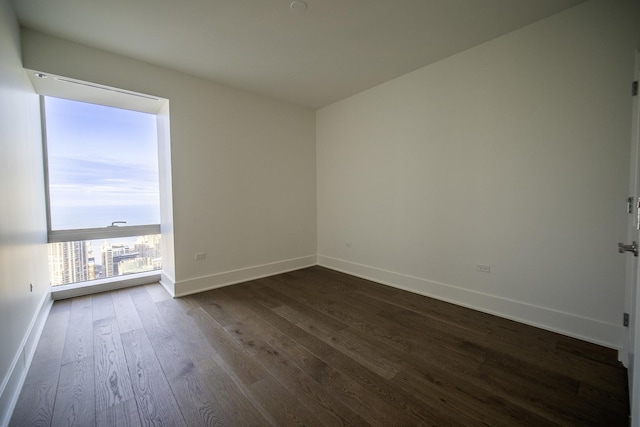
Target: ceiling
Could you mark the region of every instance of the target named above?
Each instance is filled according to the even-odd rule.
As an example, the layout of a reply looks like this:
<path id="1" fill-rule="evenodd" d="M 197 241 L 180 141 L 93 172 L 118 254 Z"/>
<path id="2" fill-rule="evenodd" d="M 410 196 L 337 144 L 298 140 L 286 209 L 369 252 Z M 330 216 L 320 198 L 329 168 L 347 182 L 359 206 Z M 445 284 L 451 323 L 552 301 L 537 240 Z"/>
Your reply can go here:
<path id="1" fill-rule="evenodd" d="M 21 26 L 94 47 L 312 108 L 319 108 L 537 21 L 583 2 L 585 0 L 305 0 L 309 7 L 304 11 L 290 7 L 291 0 L 11 0 Z"/>

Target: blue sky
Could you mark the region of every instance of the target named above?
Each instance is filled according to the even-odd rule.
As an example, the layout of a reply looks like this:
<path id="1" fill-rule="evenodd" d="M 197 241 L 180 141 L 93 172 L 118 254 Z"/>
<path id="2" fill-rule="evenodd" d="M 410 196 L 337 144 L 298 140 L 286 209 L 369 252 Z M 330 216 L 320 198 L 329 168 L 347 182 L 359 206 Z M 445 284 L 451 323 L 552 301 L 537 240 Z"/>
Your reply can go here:
<path id="1" fill-rule="evenodd" d="M 137 225 L 159 223 L 159 204 L 156 117 L 150 114 L 55 98 L 46 97 L 45 101 L 52 229 L 73 229 L 109 226 L 112 221 L 127 221 L 127 225 Z"/>

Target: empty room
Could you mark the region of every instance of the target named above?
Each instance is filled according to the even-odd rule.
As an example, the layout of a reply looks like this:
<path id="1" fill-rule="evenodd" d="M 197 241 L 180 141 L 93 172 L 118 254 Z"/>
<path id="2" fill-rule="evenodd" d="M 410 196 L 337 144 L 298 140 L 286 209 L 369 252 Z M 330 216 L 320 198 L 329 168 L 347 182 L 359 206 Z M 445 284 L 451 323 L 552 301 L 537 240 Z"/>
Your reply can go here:
<path id="1" fill-rule="evenodd" d="M 638 104 L 640 4 L 637 0 L 419 0 L 240 0 L 146 1 L 0 0 L 0 426 L 294 426 L 640 426 L 640 277 L 640 109 Z"/>

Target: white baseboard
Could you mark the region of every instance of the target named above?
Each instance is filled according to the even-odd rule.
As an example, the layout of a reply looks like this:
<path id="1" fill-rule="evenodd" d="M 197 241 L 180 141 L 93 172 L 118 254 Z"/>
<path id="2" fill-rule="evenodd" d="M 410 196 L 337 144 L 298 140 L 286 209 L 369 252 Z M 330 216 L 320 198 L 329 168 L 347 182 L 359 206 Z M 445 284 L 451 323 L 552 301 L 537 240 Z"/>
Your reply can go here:
<path id="1" fill-rule="evenodd" d="M 160 278 L 159 282 L 172 297 L 175 297 L 175 279 L 167 274 L 163 271 Z"/>
<path id="2" fill-rule="evenodd" d="M 18 399 L 34 354 L 53 302 L 51 295 L 48 291 L 43 296 L 33 317 L 28 329 L 16 354 L 9 370 L 0 386 L 0 427 L 6 427 L 9 423 L 12 414 Z"/>
<path id="3" fill-rule="evenodd" d="M 317 257 L 313 255 L 255 266 L 210 275 L 191 279 L 183 280 L 175 283 L 175 297 L 180 297 L 217 288 L 287 272 L 313 266 L 317 264 Z"/>
<path id="4" fill-rule="evenodd" d="M 622 326 L 526 303 L 466 289 L 386 270 L 321 255 L 318 255 L 318 265 L 383 284 L 473 309 L 533 326 L 590 342 L 621 351 L 624 328 Z"/>

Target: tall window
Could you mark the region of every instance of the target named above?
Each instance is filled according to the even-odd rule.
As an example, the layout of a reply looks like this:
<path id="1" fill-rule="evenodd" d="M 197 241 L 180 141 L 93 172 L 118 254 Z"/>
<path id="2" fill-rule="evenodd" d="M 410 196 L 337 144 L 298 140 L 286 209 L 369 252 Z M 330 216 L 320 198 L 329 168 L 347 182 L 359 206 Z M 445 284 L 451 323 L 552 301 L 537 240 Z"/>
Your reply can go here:
<path id="1" fill-rule="evenodd" d="M 160 269 L 160 221 L 156 115 L 52 97 L 44 97 L 45 146 L 47 177 L 50 276 L 54 285 L 86 281 Z"/>

